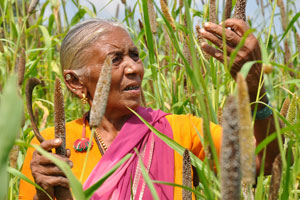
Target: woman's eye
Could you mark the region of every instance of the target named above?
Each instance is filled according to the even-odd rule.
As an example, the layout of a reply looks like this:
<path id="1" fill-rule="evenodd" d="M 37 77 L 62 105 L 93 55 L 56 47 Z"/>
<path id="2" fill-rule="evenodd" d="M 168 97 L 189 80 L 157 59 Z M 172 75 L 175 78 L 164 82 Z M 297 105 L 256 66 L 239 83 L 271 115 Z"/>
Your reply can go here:
<path id="1" fill-rule="evenodd" d="M 138 61 L 139 60 L 139 56 L 138 52 L 132 52 L 130 55 L 130 56 L 134 61 Z"/>
<path id="2" fill-rule="evenodd" d="M 113 58 L 112 61 L 113 64 L 117 64 L 122 60 L 121 56 L 117 56 Z"/>

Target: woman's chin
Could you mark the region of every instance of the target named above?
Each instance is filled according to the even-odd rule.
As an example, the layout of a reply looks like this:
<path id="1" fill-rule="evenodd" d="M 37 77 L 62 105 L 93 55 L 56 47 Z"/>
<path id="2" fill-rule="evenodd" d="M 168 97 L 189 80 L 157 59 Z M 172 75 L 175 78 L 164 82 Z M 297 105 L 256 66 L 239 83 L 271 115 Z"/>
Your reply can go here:
<path id="1" fill-rule="evenodd" d="M 110 104 L 108 107 L 110 111 L 108 112 L 116 113 L 114 114 L 118 113 L 118 115 L 125 115 L 132 114 L 132 113 L 128 108 L 132 109 L 133 110 L 137 110 L 140 105 L 140 101 L 126 101 L 128 102 L 123 102 L 117 105 L 111 106 Z"/>
<path id="2" fill-rule="evenodd" d="M 133 101 L 135 102 L 131 102 L 125 106 L 133 110 L 136 110 L 139 106 L 140 108 L 140 101 Z"/>

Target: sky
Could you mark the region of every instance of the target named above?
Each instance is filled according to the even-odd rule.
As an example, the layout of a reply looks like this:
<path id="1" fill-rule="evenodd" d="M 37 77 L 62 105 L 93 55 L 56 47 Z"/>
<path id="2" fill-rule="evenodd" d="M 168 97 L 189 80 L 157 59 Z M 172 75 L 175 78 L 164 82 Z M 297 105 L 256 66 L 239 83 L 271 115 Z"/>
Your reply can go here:
<path id="1" fill-rule="evenodd" d="M 99 18 L 109 19 L 115 16 L 118 5 L 119 7 L 119 19 L 124 19 L 124 4 L 119 0 L 89 0 L 95 5 Z M 248 0 L 247 5 L 246 16 L 250 18 L 253 23 L 253 27 L 256 27 L 258 29 L 262 29 L 270 24 L 269 20 L 271 15 L 271 10 L 269 5 L 268 9 L 265 12 L 264 18 L 261 11 L 261 7 L 257 5 L 256 0 Z M 73 3 L 69 0 L 67 4 L 69 14 L 74 15 L 77 10 Z M 276 15 L 274 20 L 276 32 L 281 32 L 280 16 Z M 127 5 L 132 8 L 137 1 L 135 0 L 127 0 Z M 300 12 L 300 0 L 295 0 L 296 4 L 296 12 Z M 80 0 L 80 4 L 90 7 L 89 1 L 85 0 Z M 200 3 L 199 4 L 195 6 L 197 10 L 202 10 L 202 5 L 200 0 L 195 1 Z M 135 18 L 140 18 L 139 12 L 136 12 Z M 276 7 L 276 13 L 279 14 L 279 9 Z M 155 0 L 157 3 L 159 6 L 159 0 Z M 265 4 L 270 1 L 264 0 Z M 300 30 L 298 26 L 298 30 Z M 222 0 L 219 1 L 222 2 Z"/>

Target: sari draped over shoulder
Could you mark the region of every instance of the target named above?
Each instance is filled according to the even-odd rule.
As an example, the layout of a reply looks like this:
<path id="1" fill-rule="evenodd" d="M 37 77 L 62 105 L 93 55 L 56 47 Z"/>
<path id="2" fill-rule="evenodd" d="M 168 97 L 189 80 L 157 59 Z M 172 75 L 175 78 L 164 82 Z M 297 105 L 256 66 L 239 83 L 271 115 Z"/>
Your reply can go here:
<path id="1" fill-rule="evenodd" d="M 143 162 L 143 164 L 148 172 L 151 179 L 168 182 L 174 182 L 174 151 L 168 146 L 152 132 L 149 129 L 145 124 L 134 115 L 132 115 L 126 122 L 115 139 L 101 159 L 93 170 L 84 184 L 84 189 L 86 189 L 98 181 L 104 175 L 119 161 L 126 155 L 130 153 L 134 155 L 130 158 L 117 169 L 114 174 L 107 179 L 103 184 L 94 194 L 91 199 L 132 199 L 153 199 L 151 193 L 144 180 L 140 168 L 139 158 L 133 148 L 137 149 Z M 141 116 L 148 122 L 158 130 L 167 136 L 173 138 L 171 126 L 165 117 L 167 114 L 159 110 L 153 110 L 150 108 L 139 107 L 136 111 Z M 173 199 L 174 194 L 172 186 L 160 184 L 155 184 L 155 188 L 160 199 Z"/>

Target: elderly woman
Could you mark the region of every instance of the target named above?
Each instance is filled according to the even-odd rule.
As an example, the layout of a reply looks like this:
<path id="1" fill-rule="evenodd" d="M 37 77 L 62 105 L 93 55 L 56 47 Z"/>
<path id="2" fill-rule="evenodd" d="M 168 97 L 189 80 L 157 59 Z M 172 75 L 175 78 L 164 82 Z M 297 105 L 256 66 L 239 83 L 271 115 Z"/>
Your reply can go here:
<path id="1" fill-rule="evenodd" d="M 151 195 L 142 178 L 138 165 L 138 158 L 134 152 L 134 147 L 139 151 L 152 179 L 169 182 L 182 183 L 182 157 L 175 152 L 151 132 L 127 107 L 136 111 L 153 126 L 181 145 L 190 150 L 200 158 L 204 159 L 204 151 L 195 128 L 201 133 L 202 119 L 189 115 L 179 115 L 167 114 L 161 111 L 140 107 L 141 88 L 144 72 L 143 64 L 139 57 L 139 52 L 125 29 L 119 24 L 96 19 L 92 19 L 83 22 L 73 27 L 66 36 L 61 46 L 61 64 L 66 85 L 70 91 L 85 102 L 92 103 L 96 85 L 101 69 L 107 56 L 112 59 L 112 73 L 111 86 L 105 115 L 100 126 L 96 129 L 96 133 L 86 169 L 83 176 L 85 189 L 96 181 L 127 153 L 135 154 L 120 167 L 114 175 L 108 179 L 100 189 L 94 195 L 93 199 L 130 199 L 131 194 L 136 198 L 151 199 Z M 24 164 L 22 172 L 46 190 L 51 196 L 55 198 L 55 187 L 62 187 L 69 191 L 68 181 L 60 169 L 56 167 L 53 163 L 33 150 L 29 148 Z M 89 118 L 87 114 L 83 118 L 72 121 L 66 124 L 66 145 L 69 150 L 67 157 L 59 157 L 69 163 L 74 173 L 79 179 L 86 153 L 83 149 L 78 149 L 74 142 L 81 138 L 89 138 L 90 130 L 88 124 Z M 260 48 L 256 39 L 251 33 L 238 54 L 231 71 L 233 79 L 246 61 L 261 60 Z M 233 51 L 248 27 L 245 22 L 235 19 L 230 19 L 225 22 L 225 27 L 230 28 L 225 30 L 228 46 L 227 50 L 229 54 Z M 261 141 L 270 133 L 274 131 L 272 113 L 255 121 L 255 135 L 257 143 Z M 219 47 L 222 47 L 222 26 L 207 22 L 201 30 L 201 35 Z M 250 100 L 255 101 L 261 69 L 261 64 L 255 64 L 250 71 L 247 78 L 247 82 L 249 89 Z M 25 182 L 21 181 L 20 192 L 20 199 L 47 199 L 46 195 Z M 156 189 L 161 199 L 181 199 L 181 189 L 159 184 L 155 184 Z M 53 139 L 54 129 L 50 127 L 42 133 L 47 140 L 40 144 L 45 150 L 49 151 L 61 145 L 60 139 Z M 265 167 L 266 171 L 270 173 L 271 165 L 278 152 L 277 142 L 268 145 Z M 211 123 L 212 138 L 219 153 L 221 137 L 221 127 Z M 223 52 L 203 42 L 202 47 L 205 51 L 219 60 L 223 61 Z M 263 87 L 261 93 L 262 101 L 267 102 Z M 262 155 L 257 157 L 257 167 L 259 167 Z M 68 191 L 63 199 L 72 199 Z M 259 110 L 265 110 L 264 105 L 258 105 Z M 38 143 L 35 138 L 31 143 Z"/>

